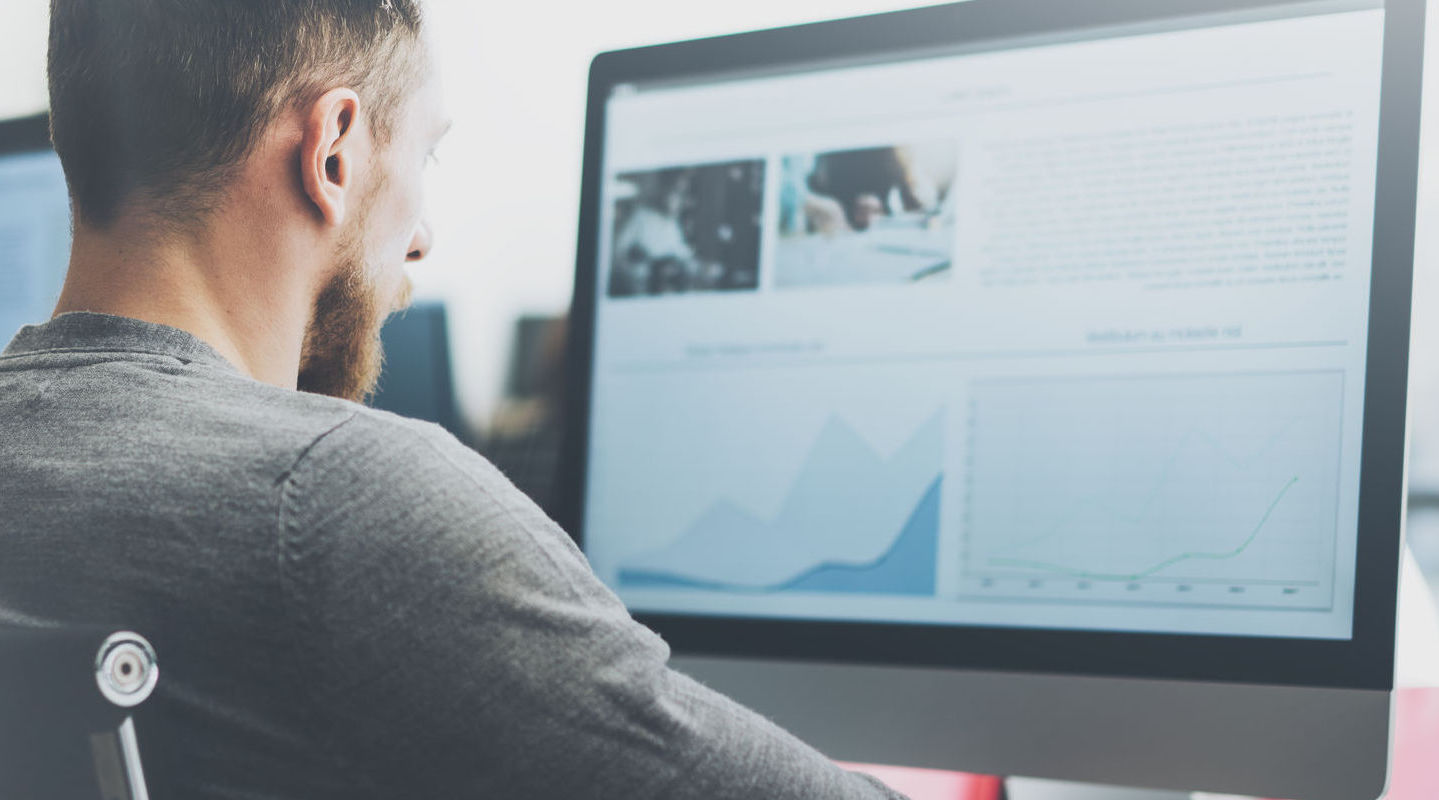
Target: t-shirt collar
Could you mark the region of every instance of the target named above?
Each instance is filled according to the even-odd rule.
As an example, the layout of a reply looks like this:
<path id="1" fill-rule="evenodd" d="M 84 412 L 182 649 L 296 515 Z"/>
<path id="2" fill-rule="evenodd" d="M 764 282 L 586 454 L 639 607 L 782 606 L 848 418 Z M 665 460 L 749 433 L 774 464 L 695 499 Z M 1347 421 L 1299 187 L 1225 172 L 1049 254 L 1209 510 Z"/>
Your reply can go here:
<path id="1" fill-rule="evenodd" d="M 50 352 L 128 352 L 170 356 L 184 363 L 201 363 L 237 372 L 236 368 L 213 348 L 189 332 L 173 327 L 126 317 L 90 312 L 66 312 L 47 322 L 23 327 L 4 350 L 3 356 L 11 357 Z"/>

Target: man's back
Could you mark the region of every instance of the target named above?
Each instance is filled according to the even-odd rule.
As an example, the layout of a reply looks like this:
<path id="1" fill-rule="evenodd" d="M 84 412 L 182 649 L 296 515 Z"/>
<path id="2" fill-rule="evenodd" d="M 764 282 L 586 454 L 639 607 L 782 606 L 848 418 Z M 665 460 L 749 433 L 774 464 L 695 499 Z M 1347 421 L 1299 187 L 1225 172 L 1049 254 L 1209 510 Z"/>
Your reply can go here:
<path id="1" fill-rule="evenodd" d="M 155 798 L 491 797 L 871 797 L 885 792 L 846 773 L 756 716 L 668 670 L 664 643 L 637 624 L 595 579 L 570 541 L 490 466 L 438 429 L 349 403 L 270 387 L 242 375 L 202 342 L 179 330 L 118 317 L 73 313 L 22 332 L 0 358 L 0 622 L 29 625 L 92 623 L 131 627 L 154 641 L 164 677 L 137 724 Z"/>
<path id="2" fill-rule="evenodd" d="M 321 434 L 355 416 L 356 408 L 339 401 L 275 389 L 240 376 L 209 349 L 180 333 L 110 317 L 69 315 L 40 333 L 29 328 L 0 362 L 0 616 L 5 622 L 27 624 L 94 622 L 143 630 L 160 649 L 165 682 L 138 724 L 157 796 L 272 794 L 277 777 L 294 786 L 297 796 L 335 788 L 308 782 L 343 778 L 307 736 L 291 631 L 278 623 L 287 617 L 276 527 L 279 480 Z M 203 774 L 207 785 L 190 785 Z"/>

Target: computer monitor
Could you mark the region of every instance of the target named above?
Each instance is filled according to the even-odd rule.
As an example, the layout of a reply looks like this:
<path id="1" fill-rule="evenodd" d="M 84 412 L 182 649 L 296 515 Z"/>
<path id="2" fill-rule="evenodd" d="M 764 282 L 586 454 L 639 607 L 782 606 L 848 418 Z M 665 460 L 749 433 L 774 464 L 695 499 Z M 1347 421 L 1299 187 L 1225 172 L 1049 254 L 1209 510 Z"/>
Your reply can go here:
<path id="1" fill-rule="evenodd" d="M 577 534 L 597 573 L 675 648 L 677 665 L 774 718 L 834 758 L 1092 782 L 1321 800 L 1378 796 L 1385 781 L 1405 455 L 1404 417 L 1415 210 L 1423 4 L 1417 0 L 974 0 L 968 3 L 615 52 L 594 60 L 589 87 L 562 522 Z"/>
<path id="2" fill-rule="evenodd" d="M 51 316 L 67 269 L 71 236 L 68 194 L 59 161 L 50 146 L 47 117 L 43 115 L 0 121 L 0 350 L 23 325 L 44 321 Z"/>
<path id="3" fill-rule="evenodd" d="M 380 332 L 385 357 L 383 370 L 370 403 L 373 407 L 408 417 L 438 424 L 462 439 L 469 438 L 461 423 L 454 394 L 446 306 L 442 301 L 424 300 L 389 318 Z"/>

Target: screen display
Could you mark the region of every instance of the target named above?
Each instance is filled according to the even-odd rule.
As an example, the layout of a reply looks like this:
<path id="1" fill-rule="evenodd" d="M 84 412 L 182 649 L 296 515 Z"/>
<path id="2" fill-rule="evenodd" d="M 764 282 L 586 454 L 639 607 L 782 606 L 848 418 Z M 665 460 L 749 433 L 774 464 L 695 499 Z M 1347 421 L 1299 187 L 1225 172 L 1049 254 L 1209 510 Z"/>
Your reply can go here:
<path id="1" fill-rule="evenodd" d="M 21 327 L 48 319 L 54 310 L 68 263 L 71 234 L 68 194 L 58 158 L 52 152 L 39 151 L 26 153 L 0 155 L 0 350 Z"/>
<path id="2" fill-rule="evenodd" d="M 618 88 L 607 101 L 585 521 L 586 552 L 596 571 L 634 611 L 730 617 L 1348 639 L 1352 629 L 1384 11 L 1375 4 L 1345 3 L 989 43 L 875 61 Z"/>

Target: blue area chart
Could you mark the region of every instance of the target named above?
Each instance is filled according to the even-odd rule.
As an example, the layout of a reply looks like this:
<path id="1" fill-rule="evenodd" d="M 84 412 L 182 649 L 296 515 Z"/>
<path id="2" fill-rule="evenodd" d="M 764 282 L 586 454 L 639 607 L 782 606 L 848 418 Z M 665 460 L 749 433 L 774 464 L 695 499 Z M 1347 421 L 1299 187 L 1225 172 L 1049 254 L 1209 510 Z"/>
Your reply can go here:
<path id="1" fill-rule="evenodd" d="M 830 420 L 807 455 L 797 479 L 775 516 L 766 519 L 727 501 L 718 501 L 666 549 L 634 558 L 618 570 L 618 585 L 631 589 L 679 589 L 747 593 L 807 592 L 909 596 L 934 596 L 941 501 L 942 416 L 936 415 L 888 459 L 883 458 L 851 428 L 839 420 Z"/>

